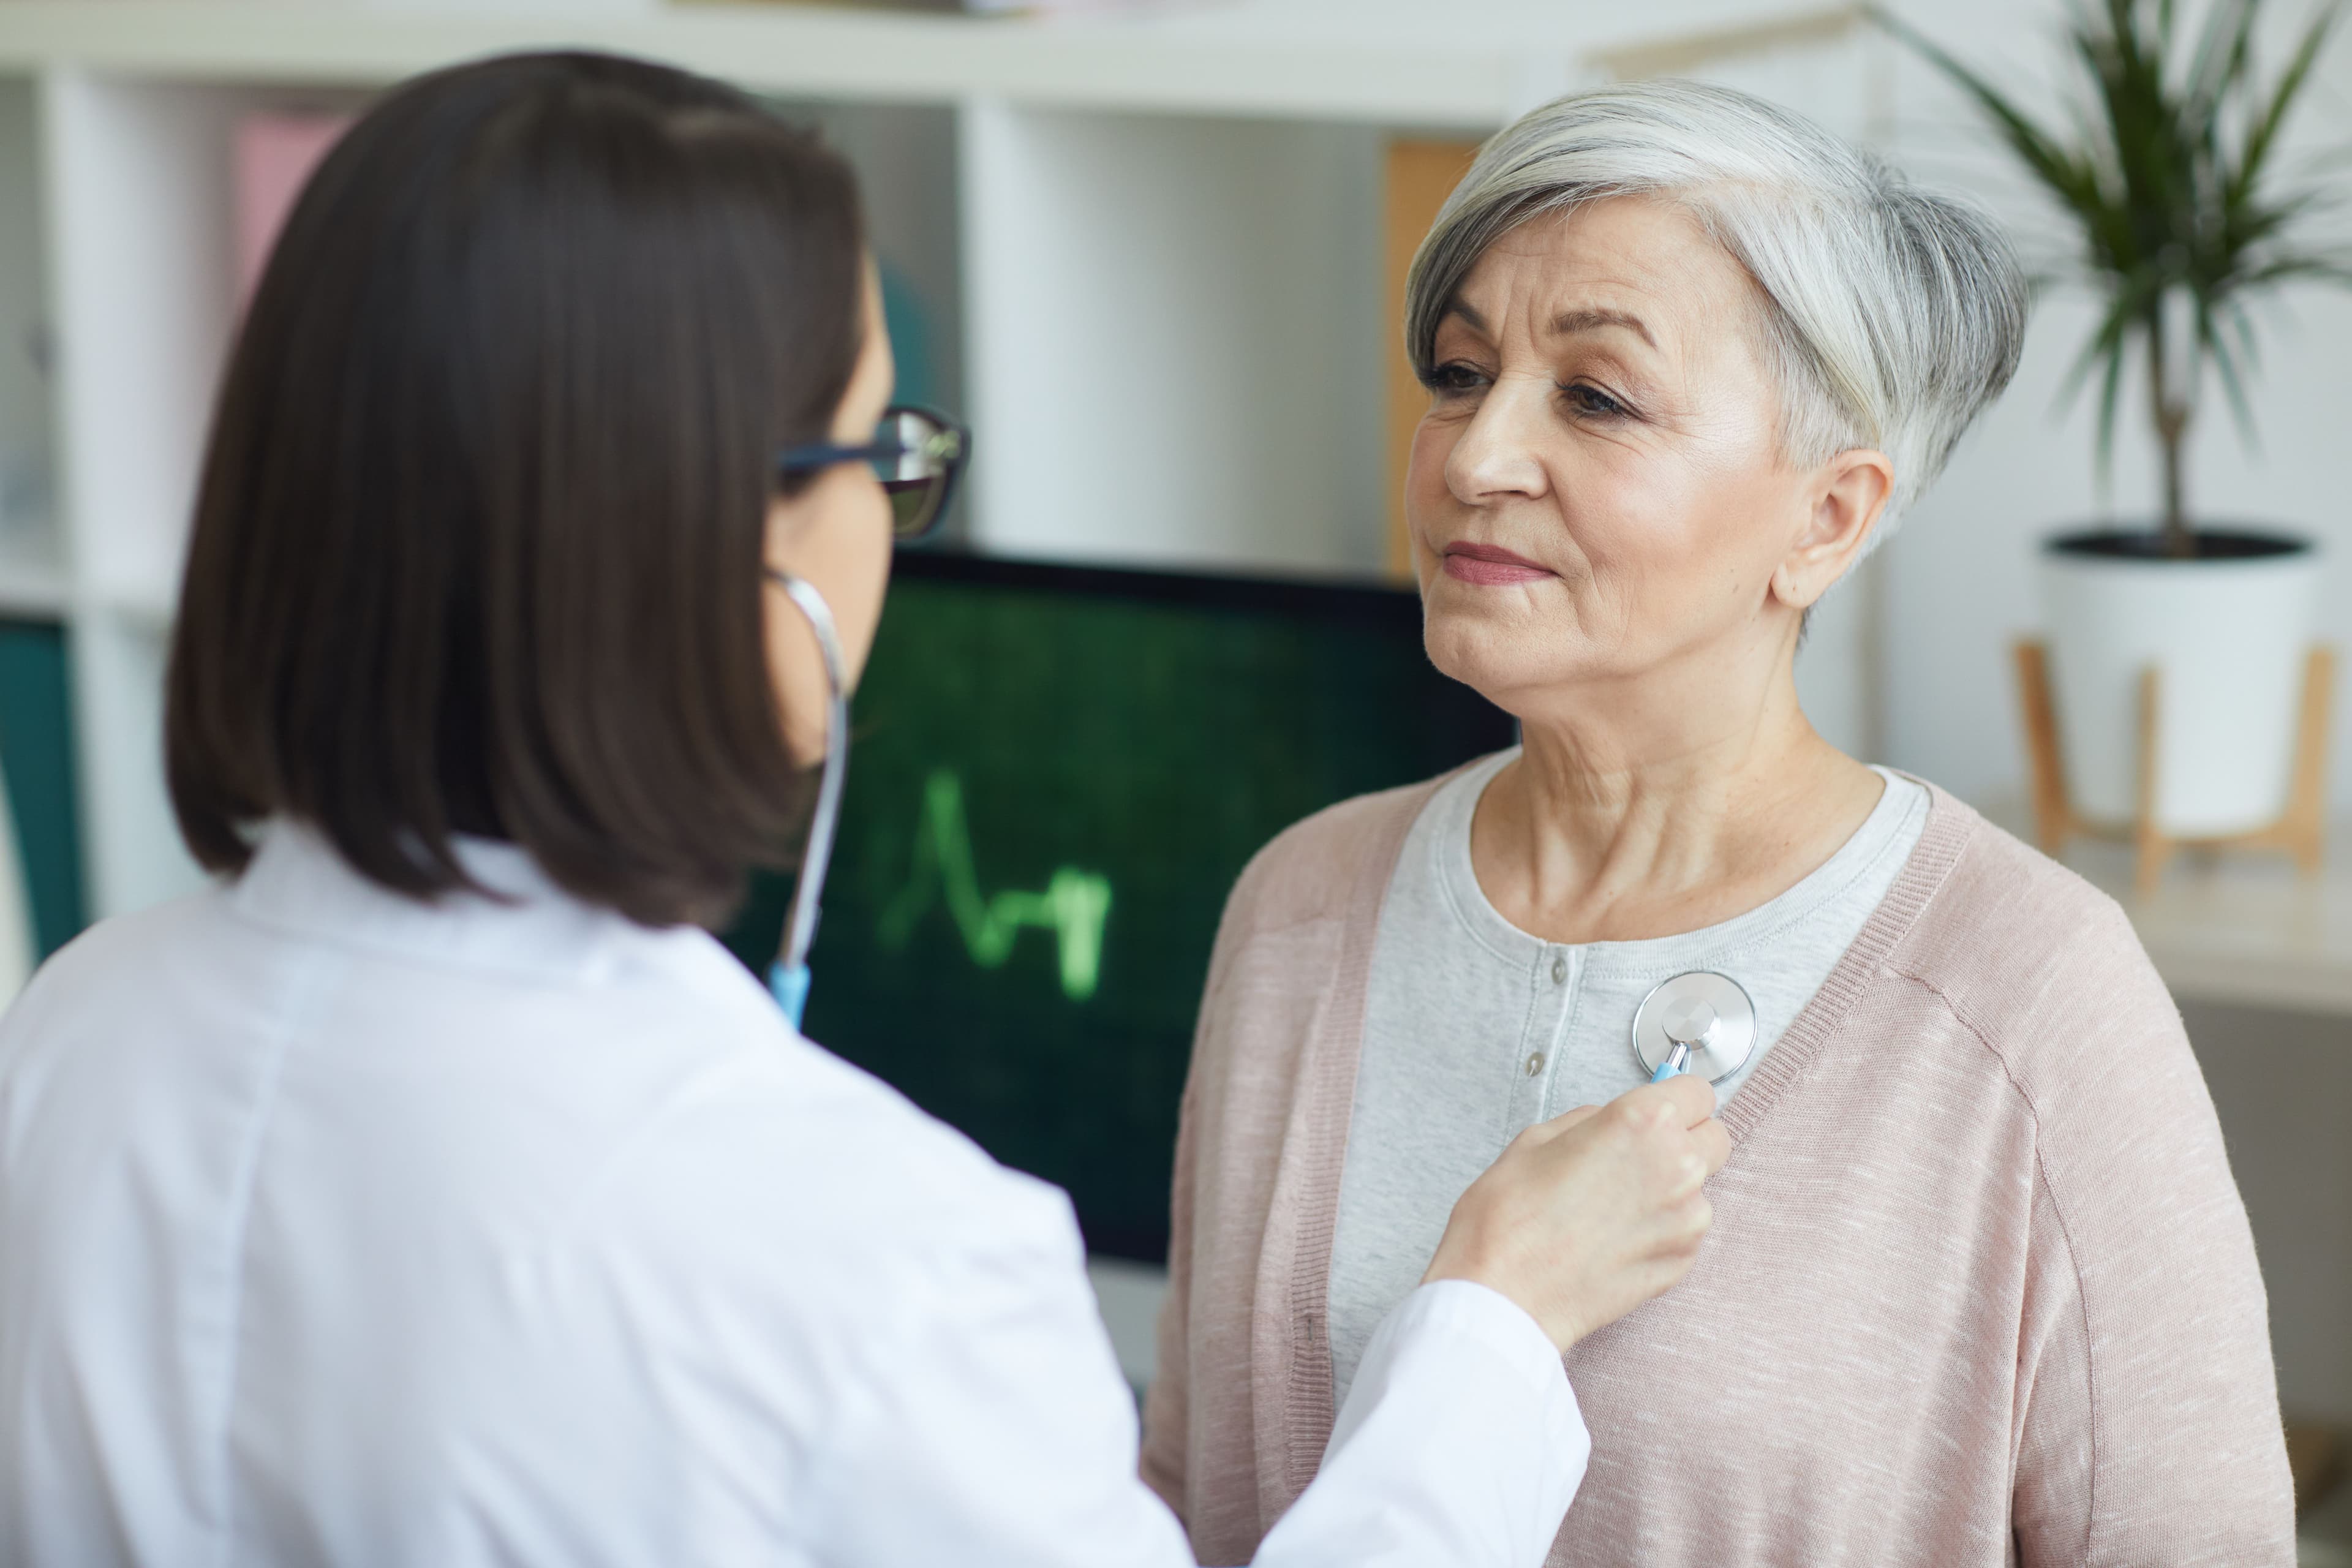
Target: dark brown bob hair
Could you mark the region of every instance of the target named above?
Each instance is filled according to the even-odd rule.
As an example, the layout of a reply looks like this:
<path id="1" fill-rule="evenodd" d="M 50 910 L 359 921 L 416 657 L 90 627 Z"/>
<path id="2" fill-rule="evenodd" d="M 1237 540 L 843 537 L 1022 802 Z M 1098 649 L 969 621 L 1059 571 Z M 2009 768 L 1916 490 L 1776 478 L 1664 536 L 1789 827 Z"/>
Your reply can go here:
<path id="1" fill-rule="evenodd" d="M 314 826 L 367 878 L 424 899 L 469 885 L 453 838 L 466 832 L 511 840 L 568 891 L 654 926 L 722 918 L 751 867 L 789 861 L 807 791 L 784 746 L 763 643 L 763 529 L 776 451 L 826 436 L 862 348 L 863 227 L 854 178 L 841 158 L 725 85 L 642 62 L 581 53 L 495 58 L 425 76 L 389 94 L 340 141 L 302 193 L 255 294 L 224 380 L 205 463 L 167 682 L 166 773 L 182 832 L 204 866 L 236 874 L 250 861 L 256 825 L 279 815 Z"/>

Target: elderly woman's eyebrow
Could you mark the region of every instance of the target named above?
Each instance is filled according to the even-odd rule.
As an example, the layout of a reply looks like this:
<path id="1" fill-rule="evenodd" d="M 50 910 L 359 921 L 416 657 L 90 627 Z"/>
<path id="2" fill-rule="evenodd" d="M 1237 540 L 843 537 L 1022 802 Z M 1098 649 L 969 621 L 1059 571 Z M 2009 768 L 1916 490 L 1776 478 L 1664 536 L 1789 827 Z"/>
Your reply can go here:
<path id="1" fill-rule="evenodd" d="M 1612 328 L 1633 331 L 1654 349 L 1658 347 L 1657 342 L 1646 325 L 1637 317 L 1626 312 L 1608 309 L 1583 308 L 1565 310 L 1556 315 L 1549 325 L 1553 335 L 1572 335 Z"/>
<path id="2" fill-rule="evenodd" d="M 1587 307 L 1563 310 L 1554 316 L 1549 329 L 1554 336 L 1572 335 L 1612 328 L 1632 331 L 1654 350 L 1658 347 L 1655 337 L 1638 316 L 1613 309 Z M 1458 298 L 1448 304 L 1444 315 L 1460 319 L 1474 331 L 1486 335 L 1491 331 L 1480 311 Z"/>
<path id="3" fill-rule="evenodd" d="M 1489 333 L 1488 324 L 1481 313 L 1463 300 L 1456 298 L 1449 302 L 1441 318 L 1451 317 L 1459 318 L 1475 331 L 1484 334 Z"/>

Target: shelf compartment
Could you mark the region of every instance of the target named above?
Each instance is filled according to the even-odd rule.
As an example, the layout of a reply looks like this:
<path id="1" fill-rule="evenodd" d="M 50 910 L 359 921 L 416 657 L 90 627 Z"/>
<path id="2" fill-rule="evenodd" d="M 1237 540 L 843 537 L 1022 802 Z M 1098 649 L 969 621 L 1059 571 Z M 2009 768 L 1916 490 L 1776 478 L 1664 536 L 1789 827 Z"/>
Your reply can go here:
<path id="1" fill-rule="evenodd" d="M 963 111 L 964 228 L 971 414 L 982 436 L 972 475 L 975 537 L 997 552 L 1069 559 L 1289 570 L 1377 572 L 1381 559 L 1383 375 L 1381 133 L 1364 128 L 1037 110 L 984 101 Z"/>

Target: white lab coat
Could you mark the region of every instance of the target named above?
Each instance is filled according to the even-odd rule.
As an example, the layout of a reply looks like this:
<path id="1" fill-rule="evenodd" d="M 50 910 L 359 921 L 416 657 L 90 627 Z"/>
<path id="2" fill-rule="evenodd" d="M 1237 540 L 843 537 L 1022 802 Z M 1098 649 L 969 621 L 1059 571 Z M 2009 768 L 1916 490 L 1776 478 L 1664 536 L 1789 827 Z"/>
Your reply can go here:
<path id="1" fill-rule="evenodd" d="M 699 931 L 653 931 L 563 897 L 511 847 L 467 845 L 468 864 L 512 903 L 467 896 L 428 907 L 366 883 L 307 831 L 277 826 L 240 882 L 100 927 L 50 962 L 0 1026 L 0 1564 L 807 1564 L 1110 1568 L 1192 1563 L 1178 1522 L 1135 1479 L 1135 1414 L 1084 1279 L 1079 1237 L 1060 1191 L 1004 1170 L 881 1084 L 792 1034 L 758 984 Z M 1259 1563 L 1531 1566 L 1541 1560 L 1582 1472 L 1587 1439 L 1556 1354 L 1531 1321 L 1496 1294 L 1459 1282 L 1417 1291 L 1369 1357 L 1318 1482 L 1267 1541 Z"/>

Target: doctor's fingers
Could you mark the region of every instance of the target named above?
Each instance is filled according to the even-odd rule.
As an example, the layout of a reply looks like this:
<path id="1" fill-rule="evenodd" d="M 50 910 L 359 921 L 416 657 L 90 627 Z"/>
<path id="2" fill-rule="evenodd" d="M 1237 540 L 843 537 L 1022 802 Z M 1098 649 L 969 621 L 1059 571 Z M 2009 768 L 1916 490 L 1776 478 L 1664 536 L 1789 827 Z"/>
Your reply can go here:
<path id="1" fill-rule="evenodd" d="M 1654 1245 L 1637 1271 L 1644 1300 L 1663 1293 L 1681 1281 L 1695 1264 L 1712 1223 L 1712 1207 L 1703 1196 L 1696 1196 L 1685 1204 L 1676 1205 L 1654 1233 Z"/>
<path id="2" fill-rule="evenodd" d="M 1727 1161 L 1731 1149 L 1731 1142 L 1727 1130 L 1719 1120 L 1711 1118 L 1688 1131 L 1709 1175 L 1720 1171 Z"/>
<path id="3" fill-rule="evenodd" d="M 1583 1123 L 1601 1112 L 1603 1108 L 1596 1105 L 1581 1105 L 1547 1121 L 1532 1124 L 1518 1134 L 1517 1139 L 1534 1145 L 1549 1142 Z"/>
<path id="4" fill-rule="evenodd" d="M 1696 1197 L 1703 1184 L 1727 1160 L 1730 1142 L 1719 1121 L 1701 1110 L 1694 1125 L 1685 1121 L 1696 1108 L 1713 1108 L 1713 1090 L 1702 1080 L 1676 1080 L 1635 1089 L 1603 1107 L 1583 1106 L 1526 1128 L 1513 1139 L 1509 1152 L 1521 1159 L 1575 1160 L 1580 1150 L 1611 1150 L 1619 1169 L 1654 1204 L 1670 1205 Z"/>
<path id="5" fill-rule="evenodd" d="M 1727 1162 L 1731 1149 L 1728 1135 L 1720 1121 L 1711 1119 L 1682 1131 L 1675 1142 L 1674 1160 L 1678 1179 L 1675 1190 L 1678 1193 L 1697 1193 Z"/>
<path id="6" fill-rule="evenodd" d="M 1602 1125 L 1595 1130 L 1621 1143 L 1644 1186 L 1660 1204 L 1672 1205 L 1696 1199 L 1706 1181 L 1726 1163 L 1730 1142 L 1720 1122 L 1710 1118 L 1691 1128 L 1678 1125 L 1679 1116 L 1664 1120 L 1645 1113 L 1604 1117 Z"/>
<path id="7" fill-rule="evenodd" d="M 1664 1081 L 1637 1087 L 1611 1102 L 1606 1110 L 1638 1121 L 1664 1122 L 1679 1128 L 1695 1128 L 1715 1116 L 1717 1099 L 1711 1083 L 1696 1074 L 1683 1074 Z"/>

